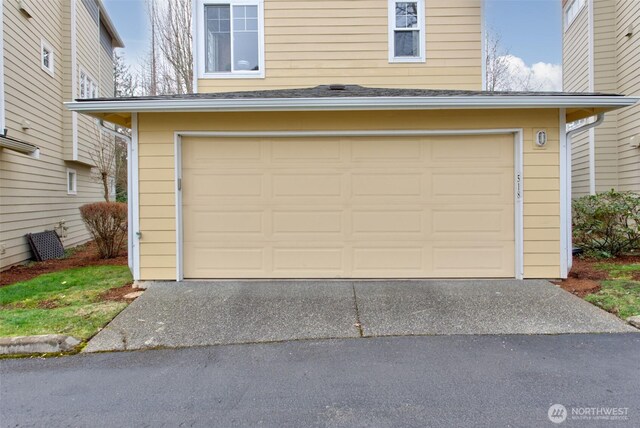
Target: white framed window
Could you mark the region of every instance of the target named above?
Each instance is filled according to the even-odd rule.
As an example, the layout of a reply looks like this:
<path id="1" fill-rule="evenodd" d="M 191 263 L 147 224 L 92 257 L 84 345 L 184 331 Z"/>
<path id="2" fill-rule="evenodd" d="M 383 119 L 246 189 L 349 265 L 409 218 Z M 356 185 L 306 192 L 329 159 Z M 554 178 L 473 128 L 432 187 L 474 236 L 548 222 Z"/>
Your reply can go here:
<path id="1" fill-rule="evenodd" d="M 424 0 L 405 1 L 389 0 L 388 12 L 389 50 L 389 62 L 425 62 L 425 20 L 426 16 Z"/>
<path id="2" fill-rule="evenodd" d="M 198 74 L 200 78 L 264 78 L 265 74 L 264 63 L 264 22 L 263 13 L 264 5 L 263 0 L 198 0 L 196 17 L 198 32 L 197 37 L 198 51 Z"/>
<path id="3" fill-rule="evenodd" d="M 565 31 L 568 29 L 580 12 L 585 5 L 588 0 L 571 0 L 566 7 L 564 11 L 564 27 Z"/>
<path id="4" fill-rule="evenodd" d="M 43 39 L 41 39 L 40 53 L 41 65 L 42 69 L 52 76 L 54 76 L 55 66 L 55 56 L 54 51 L 50 44 Z"/>
<path id="5" fill-rule="evenodd" d="M 116 178 L 114 177 L 109 177 L 108 179 L 109 193 L 111 198 L 115 199 L 117 191 L 116 182 Z"/>
<path id="6" fill-rule="evenodd" d="M 67 169 L 67 194 L 72 195 L 76 195 L 77 193 L 77 175 L 76 170 L 68 168 Z"/>
<path id="7" fill-rule="evenodd" d="M 80 89 L 79 93 L 81 99 L 97 98 L 99 93 L 98 90 L 98 86 L 96 82 L 86 71 L 81 69 L 79 74 L 80 78 L 80 83 L 79 81 Z"/>

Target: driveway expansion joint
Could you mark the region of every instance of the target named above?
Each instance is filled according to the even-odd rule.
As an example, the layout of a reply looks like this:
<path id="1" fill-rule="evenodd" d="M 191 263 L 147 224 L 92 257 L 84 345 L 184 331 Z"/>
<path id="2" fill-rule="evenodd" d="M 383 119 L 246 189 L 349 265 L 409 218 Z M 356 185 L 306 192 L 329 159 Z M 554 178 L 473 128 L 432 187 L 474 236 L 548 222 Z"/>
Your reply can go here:
<path id="1" fill-rule="evenodd" d="M 361 338 L 364 337 L 364 330 L 360 319 L 360 315 L 357 300 L 357 296 L 355 286 L 355 282 L 353 282 L 352 285 L 354 304 L 355 314 L 356 318 L 356 322 L 354 325 L 358 330 Z"/>

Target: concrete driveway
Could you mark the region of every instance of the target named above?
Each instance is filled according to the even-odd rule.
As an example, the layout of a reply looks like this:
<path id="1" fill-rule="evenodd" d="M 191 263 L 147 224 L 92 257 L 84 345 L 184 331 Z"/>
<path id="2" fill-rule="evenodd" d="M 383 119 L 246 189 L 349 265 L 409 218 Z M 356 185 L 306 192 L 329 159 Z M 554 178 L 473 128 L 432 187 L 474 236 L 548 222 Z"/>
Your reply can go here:
<path id="1" fill-rule="evenodd" d="M 291 340 L 393 336 L 472 334 L 545 334 L 639 332 L 617 318 L 545 281 L 483 280 L 451 281 L 444 280 L 314 281 L 196 281 L 154 283 L 136 300 L 90 341 L 84 352 L 134 349 L 270 342 Z"/>

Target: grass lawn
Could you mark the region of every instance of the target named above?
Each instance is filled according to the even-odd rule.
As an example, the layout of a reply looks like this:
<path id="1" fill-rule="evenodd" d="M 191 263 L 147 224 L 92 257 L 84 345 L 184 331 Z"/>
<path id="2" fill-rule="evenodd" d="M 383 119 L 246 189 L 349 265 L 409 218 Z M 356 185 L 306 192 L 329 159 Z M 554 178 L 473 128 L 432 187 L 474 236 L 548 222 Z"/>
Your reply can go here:
<path id="1" fill-rule="evenodd" d="M 81 340 L 86 340 L 95 334 L 128 304 L 123 301 L 105 299 L 103 294 L 111 289 L 125 286 L 131 283 L 132 279 L 127 266 L 117 266 L 103 265 L 74 268 L 52 273 L 44 274 L 32 279 L 0 288 L 0 337 L 48 334 L 64 334 L 73 336 Z"/>
<path id="2" fill-rule="evenodd" d="M 594 268 L 608 273 L 608 279 L 604 280 L 600 282 L 600 290 L 595 293 L 585 296 L 585 300 L 615 314 L 623 319 L 633 316 L 640 315 L 640 281 L 636 280 L 640 277 L 640 264 L 629 264 L 599 263 L 594 266 Z"/>

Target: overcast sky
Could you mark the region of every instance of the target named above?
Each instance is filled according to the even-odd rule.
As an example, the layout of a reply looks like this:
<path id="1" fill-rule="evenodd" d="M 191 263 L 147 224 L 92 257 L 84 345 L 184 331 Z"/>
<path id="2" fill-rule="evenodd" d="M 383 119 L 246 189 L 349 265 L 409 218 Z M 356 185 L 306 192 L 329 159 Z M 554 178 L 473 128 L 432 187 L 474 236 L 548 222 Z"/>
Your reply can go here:
<path id="1" fill-rule="evenodd" d="M 485 12 L 486 26 L 493 29 L 501 35 L 504 47 L 512 54 L 511 64 L 516 72 L 526 72 L 533 69 L 535 79 L 540 81 L 544 90 L 561 89 L 561 39 L 562 25 L 560 0 L 485 0 L 486 7 Z M 149 27 L 147 22 L 145 0 L 102 0 L 126 46 L 124 50 L 127 62 L 135 66 L 148 49 Z"/>

